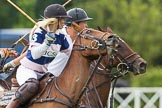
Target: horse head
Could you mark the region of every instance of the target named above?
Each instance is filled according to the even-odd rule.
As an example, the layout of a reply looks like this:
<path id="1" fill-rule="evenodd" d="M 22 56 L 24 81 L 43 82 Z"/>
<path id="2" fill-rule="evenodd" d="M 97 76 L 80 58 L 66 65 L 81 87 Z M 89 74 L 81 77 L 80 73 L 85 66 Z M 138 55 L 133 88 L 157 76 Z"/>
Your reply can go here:
<path id="1" fill-rule="evenodd" d="M 124 75 L 130 71 L 134 73 L 136 75 L 146 72 L 146 69 L 147 63 L 141 56 L 131 49 L 127 43 L 118 36 L 115 34 L 113 34 L 111 29 L 109 28 L 106 29 L 108 30 L 103 30 L 100 28 L 98 29 L 106 33 L 109 32 L 111 36 L 108 38 L 115 38 L 118 44 L 116 46 L 115 44 L 115 49 L 112 49 L 112 55 L 105 55 L 102 60 L 95 75 L 92 80 L 88 87 L 88 89 L 83 97 L 82 103 L 83 107 L 88 108 L 92 107 L 95 108 L 102 108 L 106 107 L 107 103 L 107 98 L 108 98 L 111 85 L 111 81 L 115 78 L 118 78 Z M 94 69 L 96 64 L 96 60 L 91 64 L 90 73 Z M 112 72 L 113 68 L 117 68 L 114 70 L 118 70 L 116 72 Z"/>
<path id="2" fill-rule="evenodd" d="M 113 62 L 114 64 L 112 65 L 117 66 L 118 71 L 119 70 L 123 68 L 125 68 L 125 69 L 134 73 L 134 75 L 142 74 L 146 72 L 147 63 L 139 54 L 132 50 L 126 42 L 119 37 L 117 35 L 118 39 L 118 46 L 116 48 L 115 54 L 113 56 L 113 60 L 114 58 Z"/>
<path id="3" fill-rule="evenodd" d="M 117 44 L 118 44 L 115 38 L 112 38 L 111 34 L 107 32 L 101 32 L 101 31 L 90 28 L 86 28 L 88 29 L 85 29 L 78 33 L 78 37 L 76 38 L 79 38 L 79 41 L 74 44 L 74 47 L 76 46 L 80 48 L 79 49 L 80 50 L 85 54 L 81 54 L 84 56 L 90 56 L 94 55 L 95 57 L 95 54 L 98 58 L 99 55 L 104 55 L 106 54 L 111 55 L 111 52 L 113 48 L 114 50 Z M 72 49 L 74 50 L 78 49 L 78 48 L 76 48 Z M 96 52 L 97 50 L 97 54 Z"/>
<path id="4" fill-rule="evenodd" d="M 123 67 L 127 68 L 125 69 L 134 73 L 134 75 L 142 74 L 146 72 L 147 62 L 137 53 L 132 49 L 130 47 L 125 41 L 115 34 L 113 34 L 113 33 L 110 27 L 107 27 L 106 30 L 103 29 L 98 26 L 98 29 L 103 32 L 107 32 L 114 35 L 116 37 L 117 37 L 118 43 L 118 47 L 117 45 L 115 53 L 117 54 L 113 54 L 116 56 L 113 56 L 113 61 L 109 61 L 109 63 L 107 63 L 107 65 L 113 65 L 113 67 L 117 67 L 118 68 L 122 67 L 123 69 Z M 106 64 L 102 64 L 105 66 Z M 110 62 L 113 62 L 113 64 L 111 63 Z M 108 58 L 110 58 L 109 56 Z M 111 66 L 107 66 L 109 67 Z"/>

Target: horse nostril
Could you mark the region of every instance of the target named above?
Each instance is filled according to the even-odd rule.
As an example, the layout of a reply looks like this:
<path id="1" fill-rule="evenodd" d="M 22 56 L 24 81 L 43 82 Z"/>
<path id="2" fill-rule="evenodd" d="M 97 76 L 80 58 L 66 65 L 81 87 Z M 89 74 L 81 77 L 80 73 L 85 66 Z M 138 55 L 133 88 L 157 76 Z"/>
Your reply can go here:
<path id="1" fill-rule="evenodd" d="M 147 63 L 145 62 L 141 62 L 143 63 L 140 63 L 139 67 L 140 65 L 140 72 L 141 74 L 146 72 Z"/>

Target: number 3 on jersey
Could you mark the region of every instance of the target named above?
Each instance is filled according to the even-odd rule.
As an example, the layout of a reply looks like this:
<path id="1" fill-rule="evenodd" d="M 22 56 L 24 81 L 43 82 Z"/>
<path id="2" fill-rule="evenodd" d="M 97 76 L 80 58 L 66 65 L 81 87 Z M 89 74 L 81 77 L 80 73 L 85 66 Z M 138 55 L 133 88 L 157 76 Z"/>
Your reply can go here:
<path id="1" fill-rule="evenodd" d="M 32 41 L 36 42 L 37 40 L 37 36 L 39 35 L 35 34 L 32 36 Z"/>

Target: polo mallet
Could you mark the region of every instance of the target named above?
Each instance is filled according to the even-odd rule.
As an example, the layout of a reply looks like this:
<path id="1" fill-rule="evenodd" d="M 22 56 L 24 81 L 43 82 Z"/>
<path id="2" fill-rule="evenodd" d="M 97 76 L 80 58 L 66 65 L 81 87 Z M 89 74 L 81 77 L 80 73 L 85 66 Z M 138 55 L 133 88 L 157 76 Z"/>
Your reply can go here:
<path id="1" fill-rule="evenodd" d="M 39 26 L 36 21 L 32 18 L 20 8 L 14 3 L 10 0 L 7 0 L 8 4 L 9 3 L 14 7 L 22 14 L 26 17 L 33 23 L 37 26 L 39 27 Z M 62 5 L 63 6 L 64 6 L 68 4 L 68 3 L 72 1 L 73 0 L 69 0 Z M 39 28 L 42 29 L 43 31 L 47 31 L 41 27 Z M 27 35 L 24 35 L 21 39 L 20 37 L 21 40 Z M 16 43 L 15 43 L 13 44 L 18 44 Z M 18 41 L 19 43 L 19 40 Z"/>
<path id="2" fill-rule="evenodd" d="M 14 48 L 19 42 L 23 42 L 21 43 L 25 46 L 29 44 L 28 43 L 27 40 L 23 39 L 28 35 L 30 34 L 28 33 L 26 33 L 26 34 L 19 38 L 11 47 L 12 48 Z"/>
<path id="3" fill-rule="evenodd" d="M 20 8 L 14 3 L 10 0 L 7 0 L 8 2 L 9 3 L 13 6 L 22 14 L 26 17 L 33 23 L 37 26 L 43 31 L 47 32 L 44 28 L 40 27 L 36 21 L 27 14 Z M 67 5 L 71 0 L 69 0 L 63 4 L 63 6 Z"/>
<path id="4" fill-rule="evenodd" d="M 65 7 L 68 3 L 72 1 L 73 0 L 69 0 L 62 5 L 63 6 Z"/>
<path id="5" fill-rule="evenodd" d="M 28 41 L 25 39 L 24 38 L 30 33 L 27 33 L 24 35 L 15 42 L 10 48 L 14 48 L 20 41 L 24 46 L 27 46 L 28 45 Z M 9 57 L 4 57 L 6 58 L 2 59 L 0 65 L 2 69 L 2 65 L 3 67 L 6 61 Z M 0 71 L 0 73 L 1 73 L 1 72 Z"/>
<path id="6" fill-rule="evenodd" d="M 26 17 L 33 23 L 38 26 L 37 22 L 26 13 L 14 3 L 10 0 L 7 0 L 11 5 L 15 7 L 18 11 Z M 69 0 L 62 5 L 63 6 L 64 6 L 68 4 L 68 3 L 72 1 L 73 0 Z M 39 27 L 42 29 L 44 28 Z"/>
<path id="7" fill-rule="evenodd" d="M 39 26 L 37 22 L 27 14 L 15 4 L 10 0 L 7 0 L 11 5 L 15 7 L 18 11 L 26 17 L 33 23 L 43 31 L 47 33 L 47 29 L 46 31 L 43 27 Z M 57 21 L 56 17 L 55 19 L 54 17 L 53 21 Z M 49 20 L 52 21 L 52 20 L 53 19 Z M 48 21 L 47 24 L 49 23 Z"/>
<path id="8" fill-rule="evenodd" d="M 7 0 L 7 2 L 8 2 L 14 7 L 22 14 L 26 17 L 33 23 L 36 25 L 37 25 L 36 21 L 34 20 L 27 14 L 15 4 L 10 0 Z"/>

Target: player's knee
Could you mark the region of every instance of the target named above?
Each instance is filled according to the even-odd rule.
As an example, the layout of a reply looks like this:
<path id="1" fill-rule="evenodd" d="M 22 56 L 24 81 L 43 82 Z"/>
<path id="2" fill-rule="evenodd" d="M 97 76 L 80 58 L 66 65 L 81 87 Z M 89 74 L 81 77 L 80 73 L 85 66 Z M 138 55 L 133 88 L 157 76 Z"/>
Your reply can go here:
<path id="1" fill-rule="evenodd" d="M 29 79 L 21 86 L 19 88 L 16 92 L 16 94 L 15 92 L 16 97 L 20 102 L 21 103 L 23 104 L 29 100 L 34 96 L 35 96 L 35 95 L 37 92 L 39 88 L 39 81 L 37 79 L 31 78 Z"/>

